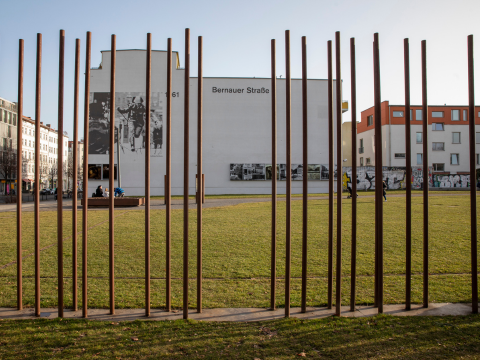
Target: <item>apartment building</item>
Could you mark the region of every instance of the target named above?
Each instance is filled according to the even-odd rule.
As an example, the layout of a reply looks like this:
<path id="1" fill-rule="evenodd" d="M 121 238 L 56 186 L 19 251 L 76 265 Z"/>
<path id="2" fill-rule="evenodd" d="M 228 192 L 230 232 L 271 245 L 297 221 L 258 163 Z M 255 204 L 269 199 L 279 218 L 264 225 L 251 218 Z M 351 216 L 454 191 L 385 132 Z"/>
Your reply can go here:
<path id="1" fill-rule="evenodd" d="M 9 194 L 11 189 L 15 189 L 16 185 L 16 161 L 14 161 L 14 153 L 13 149 L 16 149 L 17 145 L 17 104 L 2 98 L 0 98 L 0 194 Z"/>
<path id="2" fill-rule="evenodd" d="M 468 105 L 429 105 L 428 110 L 428 166 L 432 168 L 433 172 L 439 172 L 449 174 L 460 174 L 469 172 L 468 111 Z M 381 103 L 381 113 L 383 157 L 383 166 L 394 167 L 405 167 L 406 163 L 405 136 L 405 105 L 390 105 L 388 100 Z M 375 166 L 375 123 L 374 106 L 361 112 L 361 120 L 357 127 L 357 166 Z M 413 105 L 410 110 L 411 128 L 411 166 L 423 166 L 423 132 L 422 125 L 425 118 L 420 105 Z M 480 107 L 475 107 L 476 149 L 476 164 L 480 166 Z"/>

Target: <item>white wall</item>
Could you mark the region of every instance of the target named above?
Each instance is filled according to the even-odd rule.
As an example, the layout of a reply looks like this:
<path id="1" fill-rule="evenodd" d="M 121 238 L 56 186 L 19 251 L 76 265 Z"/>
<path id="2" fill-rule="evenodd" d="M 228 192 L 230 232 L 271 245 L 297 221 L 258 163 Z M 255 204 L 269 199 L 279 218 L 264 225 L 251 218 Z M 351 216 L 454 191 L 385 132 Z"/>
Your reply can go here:
<path id="1" fill-rule="evenodd" d="M 271 181 L 230 181 L 229 163 L 271 163 L 271 93 L 247 93 L 247 87 L 270 89 L 271 80 L 255 78 L 204 78 L 203 127 L 203 171 L 205 175 L 206 194 L 233 194 L 237 193 L 256 194 L 271 193 Z M 327 80 L 308 80 L 308 164 L 328 164 Z M 180 97 L 172 98 L 172 194 L 183 194 L 184 98 L 184 70 L 173 70 L 173 92 L 180 92 Z M 166 52 L 154 51 L 152 55 L 152 92 L 161 92 L 163 100 L 163 140 L 162 157 L 151 157 L 151 195 L 164 194 L 164 183 L 166 152 L 165 124 L 166 92 Z M 145 51 L 117 51 L 116 92 L 145 92 Z M 144 195 L 144 153 L 121 152 L 121 166 L 122 186 L 129 195 Z M 302 103 L 301 80 L 292 80 L 292 164 L 302 164 Z M 195 193 L 197 118 L 197 78 L 190 78 L 190 118 L 189 185 L 191 194 Z M 277 119 L 278 163 L 286 163 L 285 79 L 277 79 Z M 103 52 L 102 69 L 91 71 L 91 92 L 109 92 L 110 52 Z M 309 182 L 309 193 L 328 192 L 328 181 L 313 181 Z M 89 153 L 89 164 L 108 164 L 108 155 Z M 222 93 L 212 92 L 212 87 L 244 89 L 243 93 Z M 89 180 L 89 194 L 100 184 L 108 188 L 108 180 Z M 292 181 L 293 193 L 302 193 L 302 181 Z M 285 193 L 286 182 L 278 181 L 278 193 Z M 176 63 L 176 53 L 171 62 Z"/>

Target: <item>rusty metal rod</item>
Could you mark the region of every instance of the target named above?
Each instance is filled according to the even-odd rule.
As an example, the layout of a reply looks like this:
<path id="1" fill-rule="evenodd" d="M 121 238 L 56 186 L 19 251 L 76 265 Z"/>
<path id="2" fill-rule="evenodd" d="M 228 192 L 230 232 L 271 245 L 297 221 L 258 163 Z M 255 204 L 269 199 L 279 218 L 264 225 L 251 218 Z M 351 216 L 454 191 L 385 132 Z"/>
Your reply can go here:
<path id="1" fill-rule="evenodd" d="M 378 190 L 375 186 L 375 215 L 374 217 L 375 221 L 374 248 L 375 246 L 374 255 L 374 307 L 378 307 L 378 219 L 377 221 L 378 213 Z M 374 105 L 375 107 L 376 95 L 376 72 L 375 74 L 376 66 L 375 43 L 375 39 L 374 37 L 373 48 L 374 85 Z M 376 139 L 377 129 L 375 119 L 374 122 L 375 132 L 374 139 L 374 143 L 375 149 L 377 144 Z M 374 158 L 375 164 L 378 164 L 378 153 L 379 152 L 375 151 Z M 375 166 L 375 177 L 376 179 L 378 174 L 376 165 Z M 374 109 L 374 117 L 376 114 Z"/>
<path id="2" fill-rule="evenodd" d="M 189 190 L 188 186 L 189 174 L 189 97 L 190 63 L 190 29 L 186 28 L 185 31 L 185 60 L 184 83 L 185 98 L 184 99 L 184 199 L 183 210 L 184 214 L 183 239 L 183 318 L 188 320 L 188 279 L 189 281 L 188 272 L 188 243 L 189 225 L 188 223 L 189 219 L 188 212 Z"/>
<path id="3" fill-rule="evenodd" d="M 286 246 L 286 255 L 285 278 L 285 317 L 290 317 L 290 299 L 291 277 L 291 84 L 290 61 L 290 30 L 285 30 L 285 54 L 286 76 L 285 80 L 286 88 L 286 167 Z"/>
<path id="4" fill-rule="evenodd" d="M 168 37 L 167 62 L 167 96 L 166 119 L 166 165 L 165 188 L 164 192 L 165 196 L 166 210 L 166 309 L 169 313 L 171 310 L 171 112 L 172 90 L 172 39 Z"/>
<path id="5" fill-rule="evenodd" d="M 18 78 L 18 93 L 17 116 L 17 176 L 17 185 L 16 189 L 17 199 L 17 210 L 16 214 L 17 220 L 17 294 L 17 310 L 23 310 L 23 300 L 22 261 L 22 166 L 23 168 L 22 160 L 23 150 L 22 152 L 23 139 L 22 135 L 23 115 L 23 82 L 24 60 L 24 40 L 19 38 L 19 55 Z"/>
<path id="6" fill-rule="evenodd" d="M 73 307 L 74 311 L 78 311 L 78 275 L 77 271 L 78 265 L 77 232 L 78 234 L 77 223 L 78 219 L 77 208 L 77 193 L 78 171 L 78 117 L 79 95 L 80 71 L 80 39 L 76 39 L 75 65 L 74 106 L 74 118 L 73 161 L 73 180 L 72 203 L 72 278 L 73 276 L 72 287 Z"/>
<path id="7" fill-rule="evenodd" d="M 378 33 L 374 33 L 374 65 L 375 109 L 375 142 L 376 162 L 375 167 L 376 177 L 376 195 L 375 199 L 376 203 L 376 240 L 377 245 L 376 250 L 377 267 L 376 275 L 377 283 L 377 299 L 378 313 L 383 313 L 383 201 L 383 173 L 382 168 L 383 164 L 382 145 L 382 134 L 381 103 L 380 61 L 379 56 L 379 40 Z"/>
<path id="8" fill-rule="evenodd" d="M 115 296 L 114 273 L 114 190 L 114 141 L 115 119 L 115 82 L 116 60 L 116 35 L 112 34 L 111 39 L 111 62 L 110 85 L 110 112 L 109 145 L 109 281 L 110 303 L 110 314 L 115 315 Z"/>
<path id="9" fill-rule="evenodd" d="M 406 303 L 405 307 L 407 311 L 411 309 L 411 256 L 412 252 L 411 233 L 411 177 L 412 173 L 411 168 L 411 133 L 410 100 L 410 78 L 409 55 L 409 40 L 407 37 L 404 41 L 404 63 L 405 85 L 405 137 L 406 159 L 406 240 L 406 280 L 405 284 L 406 290 Z"/>
<path id="10" fill-rule="evenodd" d="M 197 172 L 198 186 L 197 213 L 197 312 L 202 313 L 202 230 L 202 217 L 203 189 L 204 185 L 202 171 L 203 171 L 202 164 L 202 133 L 203 95 L 203 40 L 202 36 L 198 36 L 198 79 L 197 86 L 198 84 L 197 97 Z"/>
<path id="11" fill-rule="evenodd" d="M 337 137 L 337 231 L 336 264 L 336 315 L 341 317 L 341 292 L 342 270 L 342 203 L 343 181 L 343 175 L 342 168 L 343 163 L 342 148 L 342 86 L 341 71 L 341 58 L 340 37 L 340 33 L 338 30 L 335 34 L 336 39 L 335 43 L 336 47 L 336 117 L 337 121 L 336 125 Z"/>
<path id="12" fill-rule="evenodd" d="M 64 96 L 64 61 L 65 39 L 65 31 L 60 29 L 59 72 L 59 81 L 58 104 L 58 134 L 57 181 L 57 242 L 58 248 L 57 252 L 58 260 L 58 316 L 63 318 L 64 308 L 64 301 L 63 297 L 64 293 L 63 272 L 63 170 L 63 157 L 64 153 L 63 126 Z"/>
<path id="13" fill-rule="evenodd" d="M 302 223 L 302 282 L 301 305 L 301 312 L 305 314 L 306 310 L 307 284 L 307 256 L 308 234 L 308 187 L 308 130 L 307 85 L 307 63 L 306 36 L 302 36 L 302 121 L 303 163 L 303 189 L 302 193 L 303 197 L 302 206 L 303 210 L 302 212 L 303 216 Z"/>
<path id="14" fill-rule="evenodd" d="M 355 46 L 355 38 L 350 38 L 350 45 L 351 79 L 351 120 L 352 124 L 351 127 L 352 135 L 351 133 L 352 149 L 351 155 L 352 163 L 352 177 L 351 181 L 352 191 L 352 221 L 351 244 L 351 282 L 350 305 L 350 311 L 355 311 L 356 295 L 356 263 L 357 241 L 357 159 L 357 141 L 356 137 L 357 131 L 356 108 L 356 69 Z"/>
<path id="15" fill-rule="evenodd" d="M 272 127 L 272 169 L 271 173 L 272 179 L 272 213 L 271 236 L 271 302 L 270 307 L 272 311 L 276 309 L 276 250 L 277 218 L 277 109 L 276 86 L 276 43 L 274 38 L 271 41 L 271 105 Z"/>
<path id="16" fill-rule="evenodd" d="M 328 296 L 327 305 L 328 309 L 332 309 L 333 295 L 333 235 L 334 213 L 334 130 L 333 107 L 333 75 L 332 68 L 333 64 L 332 55 L 332 42 L 330 39 L 327 43 L 328 57 L 328 80 L 327 84 L 328 90 L 328 141 L 329 151 L 328 149 L 329 169 L 329 198 L 328 221 L 328 292 L 327 290 Z"/>
<path id="17" fill-rule="evenodd" d="M 470 163 L 470 201 L 471 223 L 471 257 L 472 279 L 472 313 L 478 313 L 478 281 L 477 244 L 477 215 L 476 184 L 476 173 L 475 150 L 476 146 L 475 131 L 475 108 L 474 85 L 474 48 L 473 35 L 468 35 L 468 83 L 469 105 L 469 110 L 468 114 L 469 118 L 469 137 Z"/>
<path id="18" fill-rule="evenodd" d="M 428 150 L 428 112 L 427 97 L 426 46 L 426 40 L 421 41 L 422 67 L 422 102 L 423 124 L 422 128 L 423 130 L 423 307 L 428 308 L 428 283 L 429 279 L 428 274 L 428 245 L 429 241 L 428 226 L 429 215 L 428 206 L 429 183 Z"/>
<path id="19" fill-rule="evenodd" d="M 41 130 L 40 124 L 41 118 L 41 78 L 42 56 L 42 34 L 37 33 L 37 46 L 36 69 L 36 88 L 35 111 L 35 190 L 34 188 L 35 194 L 34 198 L 35 202 L 35 316 L 40 317 L 41 313 L 40 304 L 40 226 L 40 172 L 41 170 L 40 165 L 41 159 L 40 155 L 41 147 L 40 148 L 41 138 L 40 134 Z"/>
<path id="20" fill-rule="evenodd" d="M 83 213 L 82 222 L 82 316 L 86 319 L 88 316 L 88 296 L 87 291 L 88 287 L 87 280 L 87 252 L 88 248 L 87 244 L 88 236 L 88 160 L 89 138 L 89 111 L 90 75 L 91 53 L 91 32 L 87 32 L 86 45 L 85 77 L 84 115 L 84 151 L 83 174 L 83 191 L 82 195 L 84 203 L 82 209 Z"/>
<path id="21" fill-rule="evenodd" d="M 145 140 L 145 218 L 145 316 L 150 316 L 150 235 L 150 152 L 151 146 L 150 139 L 151 119 L 150 121 L 151 99 L 151 61 L 152 39 L 151 33 L 147 33 L 147 43 L 146 66 L 146 97 Z M 117 141 L 120 141 L 120 135 L 119 133 Z"/>

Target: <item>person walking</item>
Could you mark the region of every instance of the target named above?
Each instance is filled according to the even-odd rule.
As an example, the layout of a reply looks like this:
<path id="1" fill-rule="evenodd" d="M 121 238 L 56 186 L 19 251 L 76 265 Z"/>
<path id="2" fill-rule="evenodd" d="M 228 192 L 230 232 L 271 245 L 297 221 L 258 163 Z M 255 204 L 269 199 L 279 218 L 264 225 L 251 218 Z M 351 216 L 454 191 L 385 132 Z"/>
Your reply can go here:
<path id="1" fill-rule="evenodd" d="M 386 194 L 387 185 L 385 181 L 383 181 L 383 196 L 385 200 L 385 202 L 387 201 Z"/>

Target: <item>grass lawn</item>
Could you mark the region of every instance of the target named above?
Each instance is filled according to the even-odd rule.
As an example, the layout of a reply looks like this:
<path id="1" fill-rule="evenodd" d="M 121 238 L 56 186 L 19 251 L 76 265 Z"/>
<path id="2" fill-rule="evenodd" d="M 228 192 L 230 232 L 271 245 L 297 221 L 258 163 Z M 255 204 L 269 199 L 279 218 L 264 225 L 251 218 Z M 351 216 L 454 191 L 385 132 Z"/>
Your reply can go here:
<path id="1" fill-rule="evenodd" d="M 270 202 L 204 209 L 203 215 L 203 271 L 204 281 L 203 304 L 205 308 L 222 307 L 268 307 L 270 283 Z M 432 194 L 430 201 L 430 302 L 471 302 L 469 203 L 469 195 L 447 196 Z M 121 308 L 144 308 L 144 210 L 115 210 L 115 265 L 116 307 Z M 405 290 L 405 197 L 390 197 L 384 205 L 385 303 L 403 303 Z M 309 231 L 307 306 L 324 306 L 327 302 L 328 200 L 310 200 L 308 204 Z M 89 275 L 89 308 L 108 308 L 108 211 L 89 211 L 88 271 Z M 358 202 L 357 289 L 357 304 L 373 304 L 374 245 L 374 198 L 360 196 Z M 14 212 L 0 213 L 0 249 L 0 307 L 16 307 L 16 249 L 16 221 Z M 40 214 L 41 232 L 41 307 L 53 307 L 57 305 L 57 283 L 56 212 L 45 212 Z M 165 210 L 153 210 L 151 214 L 151 307 L 158 308 L 165 307 Z M 178 308 L 182 307 L 183 241 L 183 210 L 172 210 L 172 306 Z M 422 197 L 414 197 L 412 201 L 413 255 L 412 300 L 418 303 L 422 302 Z M 23 245 L 24 307 L 34 306 L 34 257 L 29 255 L 34 252 L 33 212 L 24 212 L 23 217 Z M 292 306 L 300 306 L 301 274 L 302 202 L 296 200 L 292 205 Z M 345 199 L 343 209 L 343 247 L 342 270 L 343 276 L 342 299 L 345 304 L 349 302 L 350 282 L 350 255 L 351 203 Z M 283 306 L 285 261 L 285 202 L 278 203 L 277 276 L 277 306 Z M 64 211 L 64 261 L 65 307 L 71 307 L 72 266 L 71 211 Z M 190 307 L 196 307 L 196 211 L 191 209 L 189 243 Z M 81 307 L 81 234 L 78 243 L 79 303 Z M 81 229 L 81 212 L 79 212 L 79 229 Z"/>
<path id="2" fill-rule="evenodd" d="M 226 323 L 183 321 L 169 321 L 157 322 L 145 321 L 123 322 L 104 322 L 84 320 L 52 320 L 0 321 L 0 358 L 5 359 L 33 358 L 38 359 L 87 357 L 85 358 L 140 359 L 160 358 L 245 359 L 341 358 L 350 359 L 382 358 L 427 359 L 459 358 L 466 359 L 478 359 L 480 352 L 480 317 L 471 315 L 454 317 L 404 317 L 380 316 L 365 318 L 340 318 L 334 317 L 318 320 L 287 319 L 253 323 Z"/>

